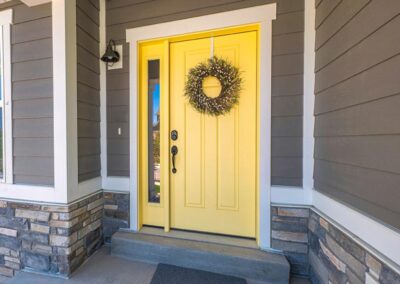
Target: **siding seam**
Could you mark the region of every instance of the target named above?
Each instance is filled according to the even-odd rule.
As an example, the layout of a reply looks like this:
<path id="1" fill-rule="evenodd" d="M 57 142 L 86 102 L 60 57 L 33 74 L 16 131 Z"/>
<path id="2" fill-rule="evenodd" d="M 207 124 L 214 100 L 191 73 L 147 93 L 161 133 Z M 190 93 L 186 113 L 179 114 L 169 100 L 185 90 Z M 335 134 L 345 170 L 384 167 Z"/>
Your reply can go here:
<path id="1" fill-rule="evenodd" d="M 93 23 L 97 26 L 99 26 L 99 23 L 96 23 L 88 13 L 87 15 L 87 12 L 77 4 L 76 6 L 78 11 L 78 8 L 82 13 L 87 18 Z M 79 24 L 77 21 L 77 25 L 79 26 Z M 97 8 L 96 11 L 98 12 Z"/>
<path id="2" fill-rule="evenodd" d="M 343 1 L 344 0 L 340 0 L 342 1 L 339 1 L 336 5 L 321 22 L 318 26 L 315 27 L 316 30 L 322 25 L 337 8 Z M 325 1 L 321 1 L 321 3 L 323 2 Z"/>
<path id="3" fill-rule="evenodd" d="M 373 171 L 390 174 L 393 175 L 399 175 L 400 173 L 400 172 L 394 172 L 386 170 L 375 168 L 359 165 L 354 164 L 340 161 L 336 160 L 329 160 L 315 156 L 315 160 L 325 162 L 329 164 L 334 164 L 346 166 L 354 168 L 358 168 L 368 170 Z"/>
<path id="4" fill-rule="evenodd" d="M 400 52 L 399 52 L 385 59 L 370 66 L 358 72 L 353 74 L 347 78 L 346 78 L 327 87 L 318 91 L 319 92 L 315 92 L 315 95 L 317 95 L 327 90 L 353 78 L 358 75 L 367 71 L 381 64 L 390 60 L 399 55 L 400 55 Z M 317 72 L 316 74 L 318 74 Z"/>
<path id="5" fill-rule="evenodd" d="M 370 4 L 371 0 L 369 0 L 365 5 L 361 7 L 361 9 L 354 14 L 349 20 L 344 23 L 343 24 L 340 28 L 322 43 L 321 44 L 315 51 L 317 51 L 322 47 L 334 36 L 339 32 L 351 21 L 368 5 Z M 315 30 L 318 31 L 318 29 Z M 342 1 L 341 3 L 343 3 Z"/>
<path id="6" fill-rule="evenodd" d="M 342 107 L 327 111 L 317 113 L 313 114 L 316 116 L 314 117 L 321 116 L 322 116 L 326 114 L 335 113 L 335 112 L 347 109 L 350 109 L 359 106 L 386 99 L 400 95 L 400 91 L 396 93 L 387 95 L 386 96 L 373 99 L 361 102 L 356 104 L 352 104 L 347 106 Z"/>
<path id="7" fill-rule="evenodd" d="M 388 24 L 396 18 L 400 16 L 400 13 L 391 18 L 386 22 L 385 22 L 377 28 L 370 33 L 368 34 L 357 42 L 352 45 L 347 49 L 338 55 L 330 61 L 325 64 L 326 65 L 321 66 L 317 69 L 315 69 L 315 73 L 317 73 L 325 68 L 338 59 L 343 56 L 357 46 L 367 39 L 382 28 Z"/>

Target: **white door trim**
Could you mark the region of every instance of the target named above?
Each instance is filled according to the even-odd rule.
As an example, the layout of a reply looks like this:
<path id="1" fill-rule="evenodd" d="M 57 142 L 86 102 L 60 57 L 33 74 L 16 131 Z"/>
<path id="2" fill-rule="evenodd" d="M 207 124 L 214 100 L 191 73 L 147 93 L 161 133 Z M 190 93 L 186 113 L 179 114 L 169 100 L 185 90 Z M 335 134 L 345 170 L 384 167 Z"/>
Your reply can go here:
<path id="1" fill-rule="evenodd" d="M 130 29 L 126 30 L 126 38 L 129 45 L 129 63 L 130 101 L 129 105 L 130 117 L 130 214 L 130 228 L 136 232 L 139 228 L 138 167 L 138 55 L 138 42 L 140 41 L 175 36 L 185 34 L 249 24 L 260 24 L 260 75 L 260 101 L 259 109 L 260 113 L 259 162 L 259 193 L 258 197 L 259 223 L 258 241 L 260 248 L 270 249 L 270 200 L 271 145 L 271 65 L 272 43 L 272 22 L 276 17 L 276 3 L 241 9 L 164 23 Z"/>

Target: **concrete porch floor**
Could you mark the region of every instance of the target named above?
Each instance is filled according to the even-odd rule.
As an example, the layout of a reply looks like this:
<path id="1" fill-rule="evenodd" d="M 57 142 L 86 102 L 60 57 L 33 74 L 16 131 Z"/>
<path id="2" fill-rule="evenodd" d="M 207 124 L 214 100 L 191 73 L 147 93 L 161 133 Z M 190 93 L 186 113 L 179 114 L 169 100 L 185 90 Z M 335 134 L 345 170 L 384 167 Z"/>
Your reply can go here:
<path id="1" fill-rule="evenodd" d="M 94 284 L 107 284 L 111 283 L 116 284 L 123 284 L 127 283 L 132 284 L 146 284 L 150 282 L 156 269 L 157 265 L 153 264 L 132 261 L 110 255 L 110 251 L 109 247 L 104 247 L 96 253 L 81 267 L 76 271 L 70 279 L 63 279 L 45 275 L 35 274 L 27 272 L 20 272 L 13 278 L 0 277 L 0 284 L 23 284 L 27 283 L 34 284 L 85 284 L 89 283 Z M 310 283 L 307 279 L 292 279 L 290 284 L 306 284 Z M 252 281 L 248 281 L 248 284 L 257 284 L 257 282 Z"/>

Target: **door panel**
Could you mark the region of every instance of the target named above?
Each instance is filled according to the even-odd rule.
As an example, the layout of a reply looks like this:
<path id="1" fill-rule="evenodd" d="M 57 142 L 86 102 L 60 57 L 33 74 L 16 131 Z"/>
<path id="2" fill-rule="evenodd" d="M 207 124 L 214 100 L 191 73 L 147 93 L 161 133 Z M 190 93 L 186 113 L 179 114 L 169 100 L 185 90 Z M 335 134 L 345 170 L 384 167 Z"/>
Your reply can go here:
<path id="1" fill-rule="evenodd" d="M 227 59 L 242 71 L 243 83 L 239 104 L 232 109 L 230 113 L 223 116 L 215 117 L 199 113 L 188 103 L 183 94 L 184 86 L 189 69 L 209 58 L 210 54 L 211 42 L 210 38 L 171 43 L 170 48 L 170 128 L 178 130 L 179 136 L 177 141 L 171 141 L 171 146 L 176 145 L 179 149 L 176 158 L 177 173 L 170 175 L 171 189 L 171 227 L 185 229 L 252 237 L 256 236 L 257 141 L 257 32 L 247 32 L 236 34 L 214 37 L 214 54 Z M 215 88 L 212 84 L 209 88 Z"/>

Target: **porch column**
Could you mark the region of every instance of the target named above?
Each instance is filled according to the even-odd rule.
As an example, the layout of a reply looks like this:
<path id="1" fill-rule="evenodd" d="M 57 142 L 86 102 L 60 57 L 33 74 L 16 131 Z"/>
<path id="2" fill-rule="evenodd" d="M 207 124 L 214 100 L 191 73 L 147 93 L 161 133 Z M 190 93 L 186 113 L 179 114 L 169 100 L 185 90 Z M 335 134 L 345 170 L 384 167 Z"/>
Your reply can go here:
<path id="1" fill-rule="evenodd" d="M 76 0 L 53 0 L 52 4 L 53 44 L 53 84 L 54 100 L 53 104 L 54 118 L 54 181 L 55 189 L 58 194 L 59 202 L 66 203 L 71 201 L 78 188 L 77 131 L 77 60 L 76 37 Z"/>

